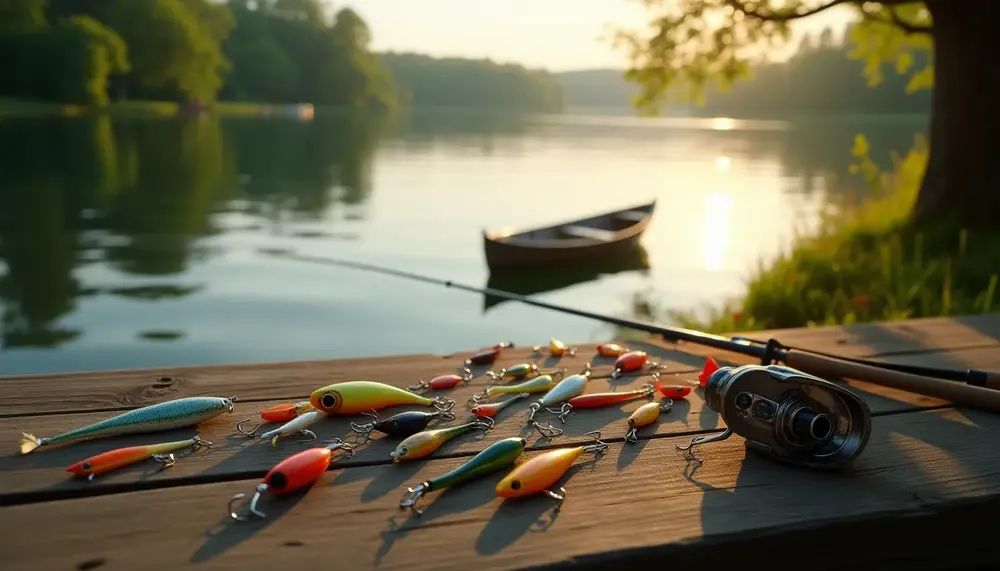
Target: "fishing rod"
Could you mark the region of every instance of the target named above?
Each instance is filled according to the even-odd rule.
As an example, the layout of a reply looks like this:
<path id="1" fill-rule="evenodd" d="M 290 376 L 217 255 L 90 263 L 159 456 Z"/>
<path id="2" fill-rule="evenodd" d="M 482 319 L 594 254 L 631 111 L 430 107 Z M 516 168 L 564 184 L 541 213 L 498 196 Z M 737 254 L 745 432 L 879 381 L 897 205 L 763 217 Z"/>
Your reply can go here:
<path id="1" fill-rule="evenodd" d="M 380 273 L 509 300 L 657 335 L 671 342 L 683 341 L 757 358 L 764 364 L 782 362 L 792 367 L 821 376 L 851 378 L 940 398 L 961 404 L 1000 411 L 1000 392 L 992 389 L 1000 389 L 1000 373 L 970 369 L 966 371 L 882 362 L 859 358 L 846 357 L 782 344 L 774 339 L 763 342 L 741 336 L 729 337 L 601 314 L 541 301 L 517 294 L 487 287 L 481 288 L 416 273 L 345 259 L 295 254 L 284 250 L 258 250 L 259 252 L 291 260 L 350 268 Z"/>

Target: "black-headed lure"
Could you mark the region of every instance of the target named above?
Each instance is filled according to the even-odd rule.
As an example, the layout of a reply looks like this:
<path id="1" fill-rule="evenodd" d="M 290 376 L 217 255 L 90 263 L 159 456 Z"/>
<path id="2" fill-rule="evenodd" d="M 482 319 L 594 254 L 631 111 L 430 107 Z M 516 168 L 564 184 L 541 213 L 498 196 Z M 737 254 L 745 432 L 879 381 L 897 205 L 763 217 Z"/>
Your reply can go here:
<path id="1" fill-rule="evenodd" d="M 450 421 L 456 418 L 454 414 L 449 411 L 442 411 L 428 412 L 415 410 L 402 412 L 380 421 L 376 412 L 362 413 L 373 418 L 370 422 L 361 424 L 352 422 L 351 426 L 353 431 L 368 440 L 372 431 L 380 432 L 392 438 L 406 438 L 422 431 L 435 419 Z"/>

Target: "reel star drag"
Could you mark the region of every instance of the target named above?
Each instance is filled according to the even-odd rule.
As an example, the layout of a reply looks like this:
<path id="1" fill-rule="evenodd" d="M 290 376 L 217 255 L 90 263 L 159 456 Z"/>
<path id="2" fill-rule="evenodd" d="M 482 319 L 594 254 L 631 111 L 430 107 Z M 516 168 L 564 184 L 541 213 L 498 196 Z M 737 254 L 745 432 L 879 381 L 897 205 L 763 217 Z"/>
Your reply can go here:
<path id="1" fill-rule="evenodd" d="M 688 451 L 692 446 L 724 440 L 735 434 L 745 437 L 748 448 L 767 454 L 779 461 L 811 468 L 836 469 L 847 465 L 861 454 L 868 442 L 871 430 L 871 412 L 865 401 L 848 389 L 825 380 L 788 367 L 775 365 L 749 365 L 737 367 L 723 367 L 712 373 L 705 386 L 705 401 L 708 407 L 719 413 L 728 428 L 722 433 L 694 438 L 689 444 L 677 448 Z"/>

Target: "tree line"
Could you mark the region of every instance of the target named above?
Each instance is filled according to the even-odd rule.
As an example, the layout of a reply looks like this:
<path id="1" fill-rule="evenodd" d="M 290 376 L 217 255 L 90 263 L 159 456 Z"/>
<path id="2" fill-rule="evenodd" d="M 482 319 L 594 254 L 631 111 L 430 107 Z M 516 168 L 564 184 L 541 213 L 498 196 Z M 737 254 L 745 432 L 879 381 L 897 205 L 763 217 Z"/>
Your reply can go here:
<path id="1" fill-rule="evenodd" d="M 345 7 L 329 18 L 318 0 L 0 0 L 0 65 L 9 72 L 0 75 L 0 96 L 99 107 L 121 99 L 175 101 L 193 107 L 207 106 L 217 100 L 274 104 L 311 103 L 320 106 L 358 106 L 391 109 L 402 103 L 414 105 L 486 106 L 535 111 L 559 111 L 562 101 L 560 88 L 549 74 L 513 65 L 499 65 L 487 60 L 438 59 L 414 54 L 377 54 L 370 49 L 371 31 L 359 14 Z"/>

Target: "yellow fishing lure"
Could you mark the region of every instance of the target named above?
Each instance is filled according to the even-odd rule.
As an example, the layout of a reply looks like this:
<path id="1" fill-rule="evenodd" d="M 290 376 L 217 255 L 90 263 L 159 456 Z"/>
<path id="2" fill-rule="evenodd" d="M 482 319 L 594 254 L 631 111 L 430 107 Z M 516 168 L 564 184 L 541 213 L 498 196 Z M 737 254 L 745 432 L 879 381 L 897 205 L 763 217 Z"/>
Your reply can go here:
<path id="1" fill-rule="evenodd" d="M 399 387 L 372 381 L 348 381 L 324 386 L 312 392 L 309 401 L 313 407 L 329 415 L 351 415 L 379 410 L 398 405 L 411 405 L 432 406 L 443 411 L 450 410 L 455 404 L 454 400 L 444 397 L 427 398 Z"/>
<path id="2" fill-rule="evenodd" d="M 601 431 L 594 431 L 586 434 L 595 436 L 595 443 L 590 445 L 560 448 L 544 452 L 519 465 L 496 485 L 496 496 L 508 499 L 518 498 L 541 493 L 547 495 L 556 501 L 557 511 L 566 497 L 566 490 L 561 486 L 558 493 L 550 489 L 569 469 L 575 460 L 585 453 L 602 454 L 609 446 L 600 439 Z"/>

